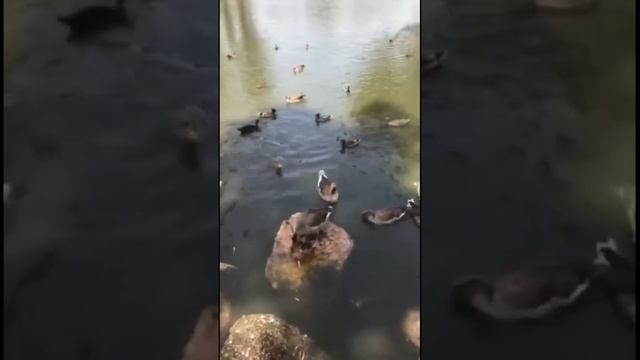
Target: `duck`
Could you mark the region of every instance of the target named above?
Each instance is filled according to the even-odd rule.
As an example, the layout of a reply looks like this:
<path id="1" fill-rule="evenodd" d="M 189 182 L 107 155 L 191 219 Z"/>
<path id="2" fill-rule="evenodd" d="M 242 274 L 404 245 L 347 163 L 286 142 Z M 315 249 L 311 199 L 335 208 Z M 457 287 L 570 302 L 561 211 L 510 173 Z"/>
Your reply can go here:
<path id="1" fill-rule="evenodd" d="M 605 294 L 611 302 L 619 314 L 623 316 L 627 323 L 635 327 L 635 285 L 636 281 L 635 276 L 635 262 L 628 259 L 619 253 L 616 240 L 611 238 L 605 243 L 600 242 L 596 244 L 597 257 L 594 261 L 595 268 L 594 273 L 594 277 L 602 287 Z"/>
<path id="2" fill-rule="evenodd" d="M 234 265 L 222 262 L 220 262 L 219 266 L 219 270 L 220 272 L 224 272 L 230 270 L 237 270 L 239 269 L 235 266 Z"/>
<path id="3" fill-rule="evenodd" d="M 232 60 L 236 58 L 236 55 L 231 53 L 228 53 L 226 56 L 228 60 Z"/>
<path id="4" fill-rule="evenodd" d="M 452 287 L 452 296 L 453 302 L 457 309 L 467 315 L 474 315 L 498 321 L 513 321 L 543 319 L 559 312 L 575 304 L 587 294 L 591 287 L 591 269 L 585 269 L 574 267 L 536 267 L 507 273 L 493 278 L 481 276 L 469 276 L 457 281 Z"/>
<path id="5" fill-rule="evenodd" d="M 307 212 L 299 213 L 296 217 L 295 221 L 291 223 L 294 239 L 301 240 L 304 238 L 316 235 L 323 230 L 323 226 L 322 225 L 328 222 L 334 210 L 333 205 L 328 205 L 327 207 L 316 209 L 309 209 Z"/>
<path id="6" fill-rule="evenodd" d="M 324 115 L 319 113 L 316 113 L 315 118 L 315 120 L 317 124 L 321 123 L 325 123 L 330 121 L 334 118 L 332 116 L 328 114 Z"/>
<path id="7" fill-rule="evenodd" d="M 437 51 L 428 54 L 421 59 L 421 72 L 428 73 L 440 68 L 444 61 L 447 57 L 447 51 Z"/>
<path id="8" fill-rule="evenodd" d="M 196 120 L 198 118 L 184 118 L 179 120 L 178 130 L 178 134 L 181 144 L 181 155 L 184 162 L 187 166 L 193 169 L 199 169 L 201 164 L 200 157 L 200 145 L 202 141 L 202 124 Z"/>
<path id="9" fill-rule="evenodd" d="M 82 39 L 99 34 L 118 27 L 129 28 L 133 26 L 133 23 L 128 15 L 124 5 L 124 0 L 116 0 L 115 6 L 98 6 L 100 5 L 86 7 L 68 15 L 60 16 L 56 20 L 70 28 L 70 32 L 67 41 L 73 41 Z"/>
<path id="10" fill-rule="evenodd" d="M 402 127 L 407 125 L 412 120 L 408 118 L 404 119 L 398 119 L 388 122 L 388 126 L 393 127 Z"/>
<path id="11" fill-rule="evenodd" d="M 344 153 L 346 149 L 354 148 L 358 146 L 360 143 L 360 139 L 356 138 L 352 138 L 350 139 L 339 139 L 339 140 L 341 144 L 341 152 L 343 152 Z"/>
<path id="12" fill-rule="evenodd" d="M 281 157 L 276 157 L 273 162 L 274 167 L 278 176 L 282 176 L 282 170 L 284 166 L 284 159 Z"/>
<path id="13" fill-rule="evenodd" d="M 285 96 L 285 99 L 287 103 L 297 103 L 303 101 L 306 95 L 302 93 L 301 93 L 297 95 Z"/>
<path id="14" fill-rule="evenodd" d="M 419 201 L 416 201 L 416 200 L 412 198 L 407 201 L 407 212 L 411 217 L 416 226 L 420 227 L 420 205 Z"/>
<path id="15" fill-rule="evenodd" d="M 257 114 L 258 118 L 269 119 L 276 119 L 277 115 L 277 112 L 275 108 L 272 108 L 270 112 L 260 112 Z"/>
<path id="16" fill-rule="evenodd" d="M 409 201 L 408 200 L 406 206 L 401 206 L 384 208 L 373 210 L 366 210 L 361 213 L 362 219 L 364 222 L 373 225 L 389 225 L 397 222 L 403 219 L 407 213 L 407 209 L 409 205 Z"/>
<path id="17" fill-rule="evenodd" d="M 320 170 L 318 173 L 317 192 L 321 199 L 329 204 L 333 204 L 337 203 L 339 196 L 336 183 L 330 180 L 327 176 L 324 170 Z"/>
<path id="18" fill-rule="evenodd" d="M 343 89 L 348 96 L 351 92 L 351 90 L 350 85 L 345 85 L 343 88 Z"/>
<path id="19" fill-rule="evenodd" d="M 277 44 L 274 46 L 274 50 L 277 51 L 279 50 L 279 48 Z"/>
<path id="20" fill-rule="evenodd" d="M 240 133 L 241 136 L 245 136 L 256 132 L 260 132 L 261 130 L 259 126 L 258 126 L 260 119 L 256 119 L 254 124 L 245 125 L 237 129 Z"/>
<path id="21" fill-rule="evenodd" d="M 303 64 L 296 66 L 293 69 L 293 73 L 295 74 L 302 73 L 304 71 L 305 65 Z"/>

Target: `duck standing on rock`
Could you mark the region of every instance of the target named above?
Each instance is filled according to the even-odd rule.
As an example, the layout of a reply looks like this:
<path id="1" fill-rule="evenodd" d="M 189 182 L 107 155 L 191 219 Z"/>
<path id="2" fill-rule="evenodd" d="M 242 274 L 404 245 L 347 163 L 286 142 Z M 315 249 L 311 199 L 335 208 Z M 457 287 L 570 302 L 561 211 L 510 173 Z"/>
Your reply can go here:
<path id="1" fill-rule="evenodd" d="M 304 213 L 300 213 L 295 222 L 292 224 L 294 240 L 298 240 L 304 243 L 311 237 L 316 237 L 323 230 L 323 226 L 330 218 L 334 209 L 333 205 L 329 205 L 325 208 L 315 209 L 310 209 Z"/>
<path id="2" fill-rule="evenodd" d="M 272 108 L 270 112 L 260 112 L 257 114 L 258 118 L 269 119 L 274 119 L 274 121 L 277 117 L 277 112 L 275 108 Z"/>
<path id="3" fill-rule="evenodd" d="M 71 14 L 58 17 L 58 21 L 66 25 L 71 29 L 68 37 L 68 41 L 80 40 L 118 27 L 129 28 L 134 26 L 126 11 L 124 5 L 124 0 L 116 0 L 116 6 L 92 6 L 81 9 Z"/>
<path id="4" fill-rule="evenodd" d="M 259 126 L 258 126 L 260 119 L 256 119 L 254 125 L 245 125 L 237 129 L 240 133 L 241 136 L 244 136 L 252 134 L 256 132 L 260 132 L 261 131 Z"/>
<path id="5" fill-rule="evenodd" d="M 327 176 L 324 170 L 319 170 L 318 175 L 317 190 L 318 194 L 322 200 L 330 204 L 334 204 L 337 203 L 339 196 L 336 183 L 330 180 Z"/>

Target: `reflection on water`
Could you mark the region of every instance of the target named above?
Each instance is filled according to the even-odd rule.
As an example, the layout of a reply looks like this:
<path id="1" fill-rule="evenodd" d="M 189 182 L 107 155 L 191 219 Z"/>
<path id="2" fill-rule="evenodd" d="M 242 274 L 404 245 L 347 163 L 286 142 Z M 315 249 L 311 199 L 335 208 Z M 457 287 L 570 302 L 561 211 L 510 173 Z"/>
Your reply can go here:
<path id="1" fill-rule="evenodd" d="M 236 276 L 237 296 L 230 298 L 236 314 L 273 312 L 299 327 L 334 358 L 413 358 L 416 350 L 402 337 L 401 322 L 407 308 L 418 305 L 419 247 L 418 230 L 410 220 L 388 227 L 371 229 L 360 221 L 360 212 L 366 209 L 402 205 L 415 194 L 414 182 L 419 181 L 419 25 L 419 2 L 411 0 L 392 3 L 383 1 L 224 1 L 220 2 L 221 76 L 220 84 L 221 164 L 221 260 L 238 266 L 241 275 Z M 333 221 L 347 230 L 354 241 L 354 249 L 339 279 L 326 279 L 294 294 L 274 291 L 265 277 L 265 267 L 279 224 L 293 213 L 322 206 L 315 191 L 317 173 L 321 168 L 339 185 L 340 199 Z M 260 121 L 261 132 L 254 136 L 240 138 L 236 127 L 252 123 L 257 113 L 277 108 L 278 119 Z M 361 145 L 342 154 L 337 137 L 361 137 Z M 306 93 L 306 100 L 298 104 L 285 104 L 285 96 Z M 334 115 L 332 121 L 318 125 L 314 120 L 317 112 Z M 388 121 L 403 118 L 412 120 L 406 127 L 389 128 Z M 380 345 L 367 353 L 363 348 L 370 344 L 368 334 L 374 334 Z M 274 159 L 282 163 L 282 175 L 275 174 Z M 294 75 L 293 67 L 305 64 L 304 72 Z M 345 85 L 351 85 L 351 94 L 344 92 Z M 223 290 L 232 284 L 223 281 Z M 358 306 L 364 298 L 373 299 Z M 226 54 L 236 55 L 230 61 Z"/>

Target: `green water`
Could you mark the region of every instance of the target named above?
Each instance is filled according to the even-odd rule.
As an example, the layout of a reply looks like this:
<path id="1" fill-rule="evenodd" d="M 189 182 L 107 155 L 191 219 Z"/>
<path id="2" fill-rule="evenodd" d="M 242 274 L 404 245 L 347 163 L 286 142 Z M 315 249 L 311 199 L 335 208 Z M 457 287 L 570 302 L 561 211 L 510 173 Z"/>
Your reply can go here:
<path id="1" fill-rule="evenodd" d="M 417 194 L 413 183 L 419 181 L 420 140 L 419 2 L 415 0 L 394 2 L 372 1 L 227 1 L 220 3 L 220 44 L 221 208 L 221 260 L 241 268 L 233 282 L 240 293 L 231 300 L 236 315 L 259 312 L 271 312 L 283 317 L 316 340 L 321 347 L 336 359 L 415 358 L 417 350 L 404 340 L 400 326 L 405 310 L 419 305 L 419 230 L 410 220 L 384 228 L 370 228 L 360 221 L 360 212 L 366 209 L 400 205 Z M 338 283 L 329 286 L 315 285 L 294 295 L 272 290 L 263 273 L 279 223 L 295 212 L 321 206 L 314 187 L 319 169 L 324 169 L 340 188 L 340 199 L 333 221 L 348 231 L 354 242 L 354 248 Z M 240 138 L 236 129 L 240 125 L 252 123 L 257 112 L 277 108 L 279 119 L 261 121 L 261 133 L 254 137 Z M 336 138 L 346 134 L 362 139 L 359 147 L 342 154 Z M 335 119 L 318 127 L 314 121 L 314 113 L 332 114 Z M 286 105 L 285 95 L 307 94 L 306 102 Z M 387 122 L 407 117 L 412 121 L 404 128 L 389 128 Z M 285 164 L 282 177 L 275 175 L 273 158 L 282 158 Z M 293 66 L 305 64 L 304 73 L 293 75 Z M 232 283 L 222 276 L 221 287 L 224 292 Z M 353 303 L 367 298 L 366 306 L 354 308 Z M 352 93 L 346 94 L 342 88 L 348 83 Z M 235 54 L 235 59 L 228 60 L 226 54 Z"/>

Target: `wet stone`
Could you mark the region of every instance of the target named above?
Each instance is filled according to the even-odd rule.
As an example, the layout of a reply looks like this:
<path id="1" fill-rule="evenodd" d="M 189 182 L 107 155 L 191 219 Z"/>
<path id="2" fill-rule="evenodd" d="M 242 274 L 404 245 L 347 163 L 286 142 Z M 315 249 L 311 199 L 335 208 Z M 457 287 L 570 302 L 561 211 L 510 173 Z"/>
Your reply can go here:
<path id="1" fill-rule="evenodd" d="M 273 359 L 284 360 L 300 360 L 305 359 L 319 360 L 328 358 L 322 351 L 316 348 L 309 337 L 301 332 L 297 327 L 288 324 L 273 314 L 252 314 L 243 316 L 231 327 L 229 336 L 223 345 L 220 358 L 224 360 L 269 360 Z"/>
<path id="2" fill-rule="evenodd" d="M 294 239 L 293 223 L 294 225 L 304 213 L 294 213 L 289 219 L 282 222 L 275 238 L 272 252 L 266 263 L 265 274 L 274 289 L 283 288 L 294 290 L 302 287 L 307 283 L 310 276 L 315 272 L 322 269 L 334 270 L 340 273 L 353 248 L 353 241 L 345 230 L 339 226 L 329 221 L 325 223 L 323 231 L 316 237 L 307 241 L 303 244 Z"/>

